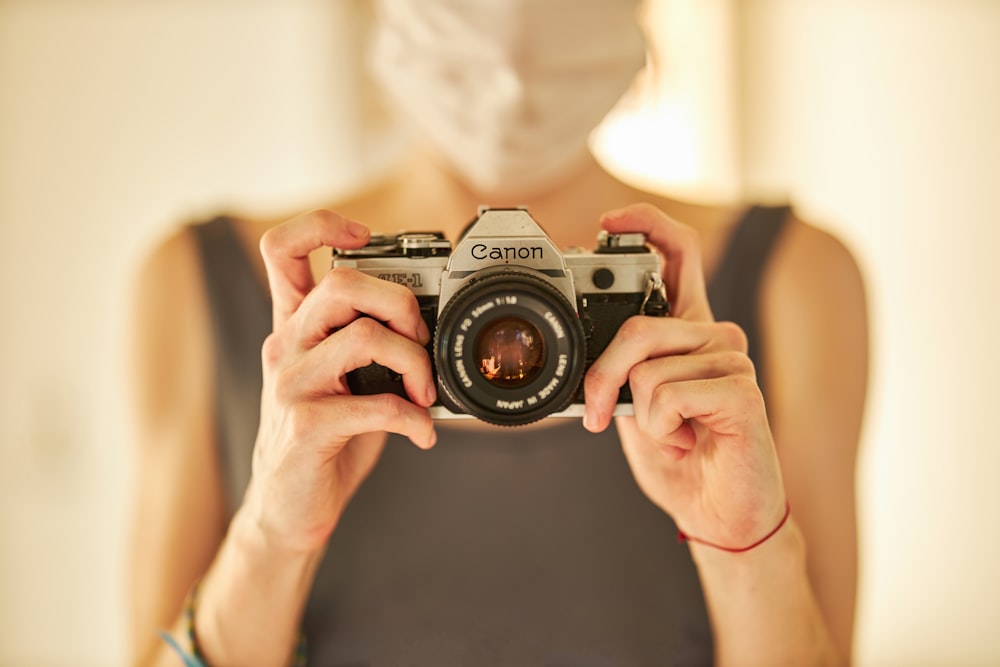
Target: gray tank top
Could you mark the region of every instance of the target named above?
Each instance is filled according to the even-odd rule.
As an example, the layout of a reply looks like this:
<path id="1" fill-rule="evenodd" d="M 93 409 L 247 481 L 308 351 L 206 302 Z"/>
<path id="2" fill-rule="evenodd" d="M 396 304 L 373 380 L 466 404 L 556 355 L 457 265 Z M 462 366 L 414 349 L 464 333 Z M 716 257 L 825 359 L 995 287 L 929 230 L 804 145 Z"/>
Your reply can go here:
<path id="1" fill-rule="evenodd" d="M 613 428 L 602 434 L 589 434 L 577 420 L 553 420 L 554 425 L 511 436 L 473 433 L 439 421 L 437 447 L 422 452 L 400 436 L 391 435 L 381 459 L 346 510 L 319 569 L 304 620 L 311 666 L 401 665 L 538 665 L 595 667 L 609 665 L 712 665 L 712 636 L 699 580 L 686 545 L 678 544 L 675 524 L 641 494 L 631 475 Z M 221 465 L 231 513 L 238 507 L 249 479 L 251 453 L 258 425 L 261 384 L 260 346 L 271 328 L 270 301 L 228 218 L 222 217 L 193 227 L 201 253 L 211 312 L 216 363 L 216 427 Z M 740 220 L 708 291 L 716 319 L 735 321 L 745 329 L 764 389 L 757 299 L 761 276 L 789 209 L 753 207 Z"/>

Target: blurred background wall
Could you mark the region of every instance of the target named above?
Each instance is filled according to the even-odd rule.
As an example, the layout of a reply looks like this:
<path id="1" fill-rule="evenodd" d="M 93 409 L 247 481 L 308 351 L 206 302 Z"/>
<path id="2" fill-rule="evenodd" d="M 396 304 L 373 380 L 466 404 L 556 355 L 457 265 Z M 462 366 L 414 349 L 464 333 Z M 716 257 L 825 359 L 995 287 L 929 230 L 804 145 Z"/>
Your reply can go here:
<path id="1" fill-rule="evenodd" d="M 872 315 L 873 359 L 870 404 L 859 470 L 862 552 L 856 663 L 873 666 L 1000 664 L 1000 579 L 993 570 L 1000 559 L 1000 443 L 993 422 L 1000 370 L 998 300 L 1000 232 L 1000 2 L 986 0 L 651 0 L 649 9 L 659 57 L 655 92 L 618 113 L 596 138 L 600 156 L 623 176 L 669 192 L 700 198 L 792 198 L 805 216 L 840 235 L 853 248 L 867 276 Z M 114 665 L 124 663 L 126 530 L 132 469 L 123 352 L 131 275 L 150 244 L 177 223 L 228 207 L 270 214 L 332 199 L 381 169 L 396 143 L 381 141 L 361 72 L 362 26 L 350 0 L 0 0 L 0 665 Z"/>

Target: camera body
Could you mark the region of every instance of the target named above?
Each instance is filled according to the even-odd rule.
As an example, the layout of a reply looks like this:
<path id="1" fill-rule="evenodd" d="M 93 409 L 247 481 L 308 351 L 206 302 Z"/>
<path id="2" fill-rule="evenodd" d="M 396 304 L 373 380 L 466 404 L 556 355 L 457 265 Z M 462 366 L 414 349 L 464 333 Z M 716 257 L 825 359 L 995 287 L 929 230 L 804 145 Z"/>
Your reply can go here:
<path id="1" fill-rule="evenodd" d="M 334 249 L 333 266 L 352 268 L 375 277 L 407 286 L 415 295 L 432 336 L 428 349 L 438 388 L 438 403 L 431 407 L 432 418 L 441 419 L 475 417 L 492 424 L 511 425 L 527 424 L 547 416 L 581 416 L 583 411 L 583 375 L 628 318 L 635 315 L 668 316 L 669 306 L 663 286 L 659 256 L 647 247 L 642 233 L 599 235 L 597 248 L 590 252 L 575 248 L 561 252 L 524 208 L 482 208 L 455 247 L 438 231 L 373 236 L 363 249 Z M 384 366 L 373 364 L 348 373 L 348 385 L 355 395 L 391 393 L 406 397 L 400 376 Z M 631 413 L 631 397 L 627 384 L 621 389 L 616 414 Z"/>

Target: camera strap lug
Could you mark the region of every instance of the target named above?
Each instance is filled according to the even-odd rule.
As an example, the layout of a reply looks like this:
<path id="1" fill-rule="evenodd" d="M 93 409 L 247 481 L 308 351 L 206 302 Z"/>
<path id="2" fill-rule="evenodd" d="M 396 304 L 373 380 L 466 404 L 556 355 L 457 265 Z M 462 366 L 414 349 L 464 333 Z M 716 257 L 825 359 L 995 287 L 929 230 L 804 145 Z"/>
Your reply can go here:
<path id="1" fill-rule="evenodd" d="M 656 305 L 651 309 L 657 311 L 648 314 L 655 316 L 669 314 L 669 305 L 667 299 L 665 287 L 661 276 L 657 273 L 650 271 L 647 275 L 647 280 L 643 298 L 639 311 L 639 315 L 647 315 L 647 307 L 653 294 L 657 294 L 660 298 L 654 301 Z"/>

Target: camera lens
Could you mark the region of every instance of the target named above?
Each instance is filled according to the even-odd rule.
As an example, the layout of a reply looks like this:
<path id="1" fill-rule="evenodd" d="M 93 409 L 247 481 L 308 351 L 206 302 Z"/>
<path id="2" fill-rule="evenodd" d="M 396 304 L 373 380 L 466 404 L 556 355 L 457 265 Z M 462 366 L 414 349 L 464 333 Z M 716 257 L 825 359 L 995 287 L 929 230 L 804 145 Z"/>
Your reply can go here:
<path id="1" fill-rule="evenodd" d="M 537 378 L 539 373 L 544 366 L 544 356 L 545 348 L 543 336 L 532 324 L 523 318 L 507 316 L 495 320 L 483 328 L 476 337 L 475 345 L 476 353 L 480 363 L 479 371 L 489 382 L 499 387 L 512 388 L 524 386 Z"/>
<path id="2" fill-rule="evenodd" d="M 435 330 L 434 359 L 441 390 L 439 396 L 449 409 L 474 416 L 490 423 L 505 425 L 527 424 L 566 408 L 575 396 L 585 370 L 586 354 L 583 327 L 574 307 L 547 278 L 520 267 L 516 270 L 506 268 L 478 273 L 443 305 Z"/>

